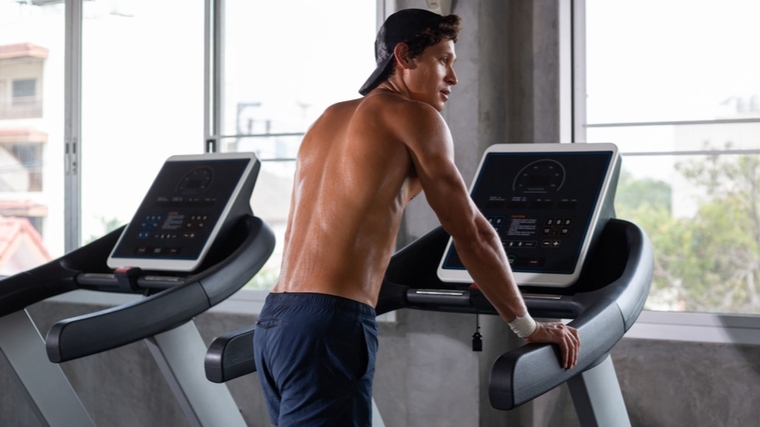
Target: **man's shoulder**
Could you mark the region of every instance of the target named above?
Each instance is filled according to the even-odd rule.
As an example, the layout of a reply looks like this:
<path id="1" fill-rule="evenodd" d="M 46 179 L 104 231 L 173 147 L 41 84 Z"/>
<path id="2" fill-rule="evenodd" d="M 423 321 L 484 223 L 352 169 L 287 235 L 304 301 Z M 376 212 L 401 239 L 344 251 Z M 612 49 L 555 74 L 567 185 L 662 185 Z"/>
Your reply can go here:
<path id="1" fill-rule="evenodd" d="M 381 93 L 367 96 L 357 109 L 354 119 L 361 127 L 386 134 L 390 133 L 394 136 L 393 140 L 402 142 L 409 147 L 424 145 L 435 147 L 439 144 L 447 144 L 450 139 L 448 128 L 443 118 L 434 107 L 426 103 L 410 99 L 401 95 L 390 93 Z"/>
<path id="2" fill-rule="evenodd" d="M 428 104 L 396 94 L 387 92 L 371 94 L 362 98 L 336 103 L 327 108 L 310 130 L 317 133 L 334 134 L 342 129 L 351 132 L 352 138 L 381 138 L 385 141 L 400 141 L 407 145 L 414 145 L 433 139 L 442 141 L 446 139 L 447 128 L 443 119 L 435 108 Z"/>

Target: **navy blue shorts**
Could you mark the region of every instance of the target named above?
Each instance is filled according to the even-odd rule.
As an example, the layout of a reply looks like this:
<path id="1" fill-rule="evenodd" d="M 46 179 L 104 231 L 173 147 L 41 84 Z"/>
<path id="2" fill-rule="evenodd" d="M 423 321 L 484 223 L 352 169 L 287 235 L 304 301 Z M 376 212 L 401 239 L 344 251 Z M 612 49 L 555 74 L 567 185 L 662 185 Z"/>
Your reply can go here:
<path id="1" fill-rule="evenodd" d="M 372 383 L 378 344 L 375 311 L 372 307 L 346 298 L 314 293 L 270 293 L 259 317 L 254 336 L 254 353 L 257 370 L 272 424 L 282 427 L 339 426 L 371 426 L 372 412 Z"/>

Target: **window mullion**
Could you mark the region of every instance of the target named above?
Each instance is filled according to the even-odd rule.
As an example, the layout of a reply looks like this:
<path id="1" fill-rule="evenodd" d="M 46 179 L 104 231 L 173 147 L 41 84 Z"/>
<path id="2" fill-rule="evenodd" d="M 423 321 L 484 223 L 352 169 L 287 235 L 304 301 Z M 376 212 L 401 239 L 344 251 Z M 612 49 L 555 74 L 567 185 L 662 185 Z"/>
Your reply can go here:
<path id="1" fill-rule="evenodd" d="M 82 0 L 65 0 L 65 73 L 64 94 L 65 98 L 64 119 L 64 160 L 65 164 L 64 173 L 64 249 L 67 253 L 81 246 L 81 160 L 82 145 L 81 134 L 81 100 L 82 96 L 81 85 L 82 61 L 81 57 L 82 49 Z"/>
<path id="2" fill-rule="evenodd" d="M 223 118 L 223 80 L 223 58 L 224 0 L 206 0 L 205 6 L 204 53 L 204 152 L 216 152 L 221 151 L 219 146 L 220 142 L 219 137 L 221 133 Z"/>

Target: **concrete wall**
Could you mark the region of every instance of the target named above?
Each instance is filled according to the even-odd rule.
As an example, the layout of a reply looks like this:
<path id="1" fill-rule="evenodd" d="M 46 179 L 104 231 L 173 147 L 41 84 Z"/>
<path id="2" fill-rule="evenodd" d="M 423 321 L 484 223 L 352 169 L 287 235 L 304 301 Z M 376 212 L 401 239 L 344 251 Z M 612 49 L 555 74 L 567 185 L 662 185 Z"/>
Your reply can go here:
<path id="1" fill-rule="evenodd" d="M 734 427 L 760 424 L 760 407 L 756 404 L 760 399 L 760 346 L 666 341 L 635 339 L 624 339 L 616 345 L 611 353 L 631 422 L 633 427 L 661 426 L 717 426 Z M 580 425 L 574 412 L 572 401 L 566 386 L 562 386 L 517 410 L 523 413 L 526 422 L 518 425 L 536 427 L 564 426 L 571 427 Z"/>

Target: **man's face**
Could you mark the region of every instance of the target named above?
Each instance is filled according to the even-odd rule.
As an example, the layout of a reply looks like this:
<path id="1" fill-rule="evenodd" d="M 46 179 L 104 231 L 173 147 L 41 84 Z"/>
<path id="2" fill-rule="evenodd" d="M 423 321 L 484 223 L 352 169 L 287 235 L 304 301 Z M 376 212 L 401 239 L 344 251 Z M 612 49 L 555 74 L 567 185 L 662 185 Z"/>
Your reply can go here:
<path id="1" fill-rule="evenodd" d="M 412 59 L 416 66 L 409 70 L 407 84 L 412 99 L 430 104 L 439 111 L 443 110 L 445 103 L 448 99 L 451 92 L 451 87 L 457 83 L 457 78 L 452 66 L 456 59 L 453 41 L 447 40 L 427 47 L 418 57 Z"/>

